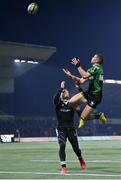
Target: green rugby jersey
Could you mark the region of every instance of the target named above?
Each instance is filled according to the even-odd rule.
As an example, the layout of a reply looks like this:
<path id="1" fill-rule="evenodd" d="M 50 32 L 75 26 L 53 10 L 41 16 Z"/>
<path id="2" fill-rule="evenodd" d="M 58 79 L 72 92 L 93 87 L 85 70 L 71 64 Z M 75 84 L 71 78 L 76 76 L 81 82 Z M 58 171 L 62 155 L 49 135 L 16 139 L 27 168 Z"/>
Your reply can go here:
<path id="1" fill-rule="evenodd" d="M 99 96 L 97 95 L 102 95 L 102 91 L 103 79 L 103 66 L 101 65 L 95 64 L 97 65 L 94 65 L 90 68 L 87 70 L 91 75 L 88 80 L 89 80 L 89 87 L 88 92 L 91 94 L 95 95 Z"/>

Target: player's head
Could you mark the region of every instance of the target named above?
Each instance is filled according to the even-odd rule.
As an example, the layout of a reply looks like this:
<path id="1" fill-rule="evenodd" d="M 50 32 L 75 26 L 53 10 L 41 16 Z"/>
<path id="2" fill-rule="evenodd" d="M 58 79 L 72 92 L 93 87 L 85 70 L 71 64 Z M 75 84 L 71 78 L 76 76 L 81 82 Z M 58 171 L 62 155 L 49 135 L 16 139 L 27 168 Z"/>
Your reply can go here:
<path id="1" fill-rule="evenodd" d="M 91 62 L 93 64 L 102 64 L 103 62 L 103 56 L 100 54 L 96 54 L 92 57 Z"/>
<path id="2" fill-rule="evenodd" d="M 63 99 L 69 99 L 70 93 L 69 95 L 69 90 L 65 88 L 63 89 L 61 94 Z"/>

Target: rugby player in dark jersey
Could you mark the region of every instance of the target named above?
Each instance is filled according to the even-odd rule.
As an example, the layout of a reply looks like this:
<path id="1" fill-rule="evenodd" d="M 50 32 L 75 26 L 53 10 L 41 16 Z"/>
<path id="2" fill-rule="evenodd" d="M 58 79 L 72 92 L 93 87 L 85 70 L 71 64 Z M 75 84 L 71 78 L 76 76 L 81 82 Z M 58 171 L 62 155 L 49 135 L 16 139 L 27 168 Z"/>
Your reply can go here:
<path id="1" fill-rule="evenodd" d="M 59 146 L 59 155 L 61 166 L 61 173 L 63 173 L 63 174 L 68 172 L 68 170 L 66 166 L 66 155 L 65 151 L 67 139 L 68 139 L 71 144 L 73 149 L 79 160 L 81 168 L 84 169 L 85 169 L 86 165 L 84 160 L 82 156 L 81 150 L 80 150 L 77 138 L 77 134 L 74 125 L 74 113 L 75 109 L 72 108 L 69 102 L 69 90 L 65 88 L 65 81 L 62 81 L 61 84 L 61 88 L 59 92 L 55 95 L 54 100 L 56 114 L 58 122 L 57 130 L 57 134 Z"/>
<path id="2" fill-rule="evenodd" d="M 69 70 L 65 69 L 63 69 L 63 70 L 67 76 L 71 77 L 76 83 L 81 92 L 72 97 L 69 102 L 72 107 L 75 108 L 79 105 L 80 101 L 81 102 L 87 101 L 87 104 L 81 114 L 79 122 L 79 127 L 81 127 L 83 126 L 85 121 L 97 106 L 97 105 L 101 103 L 102 99 L 102 95 L 103 77 L 103 56 L 100 54 L 96 54 L 92 57 L 91 61 L 92 67 L 90 68 L 86 71 L 80 66 L 79 59 L 75 58 L 73 58 L 71 63 L 76 67 L 78 71 L 81 76 L 81 78 L 74 76 Z M 89 87 L 87 91 L 85 92 L 80 88 L 81 84 L 88 80 L 89 82 Z M 104 125 L 107 121 L 107 120 L 103 113 L 100 113 L 98 118 Z"/>

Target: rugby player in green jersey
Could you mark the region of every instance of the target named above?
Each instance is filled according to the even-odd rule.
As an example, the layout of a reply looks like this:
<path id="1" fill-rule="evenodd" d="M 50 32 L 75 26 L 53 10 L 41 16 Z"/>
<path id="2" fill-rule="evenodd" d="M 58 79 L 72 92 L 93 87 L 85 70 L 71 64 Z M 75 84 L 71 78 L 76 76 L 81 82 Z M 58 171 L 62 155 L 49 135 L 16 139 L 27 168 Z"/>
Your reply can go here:
<path id="1" fill-rule="evenodd" d="M 80 65 L 79 59 L 75 58 L 72 59 L 71 63 L 76 67 L 78 71 L 81 76 L 80 78 L 73 75 L 69 70 L 65 69 L 63 69 L 63 70 L 67 76 L 71 77 L 75 82 L 77 88 L 79 89 L 80 93 L 79 93 L 75 95 L 70 99 L 70 103 L 73 108 L 75 108 L 82 102 L 87 102 L 87 103 L 80 116 L 79 124 L 79 128 L 83 126 L 85 121 L 97 106 L 97 105 L 101 103 L 102 99 L 102 95 L 103 77 L 103 56 L 100 54 L 96 54 L 92 57 L 91 61 L 92 67 L 90 67 L 86 72 Z M 82 84 L 86 82 L 88 79 L 89 83 L 89 87 L 87 91 L 85 92 L 82 90 L 81 85 Z M 98 118 L 104 125 L 107 121 L 107 120 L 103 113 L 100 113 Z"/>

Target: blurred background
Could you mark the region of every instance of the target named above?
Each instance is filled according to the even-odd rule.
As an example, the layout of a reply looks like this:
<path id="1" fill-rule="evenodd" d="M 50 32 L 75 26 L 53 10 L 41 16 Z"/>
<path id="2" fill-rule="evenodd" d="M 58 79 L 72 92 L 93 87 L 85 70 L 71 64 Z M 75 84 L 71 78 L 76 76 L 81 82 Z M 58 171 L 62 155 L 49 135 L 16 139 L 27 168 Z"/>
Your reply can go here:
<path id="1" fill-rule="evenodd" d="M 28 44 L 33 44 L 38 46 L 53 47 L 57 50 L 44 62 L 40 63 L 24 73 L 14 76 L 13 80 L 12 89 L 9 83 L 4 90 L 2 83 L 6 76 L 3 79 L 3 73 L 1 70 L 0 83 L 1 81 L 0 100 L 0 134 L 14 134 L 17 136 L 19 131 L 21 137 L 41 137 L 56 136 L 55 132 L 56 122 L 55 110 L 53 103 L 53 96 L 59 89 L 61 80 L 65 80 L 67 87 L 71 90 L 71 94 L 75 94 L 76 92 L 74 85 L 71 79 L 67 78 L 62 71 L 63 67 L 70 69 L 75 75 L 78 75 L 76 71 L 70 63 L 71 57 L 78 57 L 83 68 L 86 69 L 90 67 L 90 61 L 92 56 L 96 53 L 100 53 L 104 55 L 104 69 L 105 79 L 111 79 L 120 80 L 121 78 L 121 28 L 121 0 L 50 0 L 36 0 L 39 8 L 37 13 L 33 15 L 28 14 L 27 10 L 30 0 L 6 0 L 1 1 L 0 20 L 0 42 L 8 42 Z M 87 122 L 83 128 L 77 131 L 80 136 L 107 135 L 121 135 L 121 84 L 104 84 L 104 96 L 103 101 L 96 111 L 97 112 L 101 111 L 105 113 L 108 119 L 108 123 L 106 125 L 102 125 L 97 121 Z M 21 65 L 15 70 L 15 65 L 13 70 L 18 72 L 23 67 Z M 75 114 L 75 126 L 77 126 L 78 118 Z M 4 48 L 4 53 L 0 47 L 0 51 L 5 54 L 8 53 Z M 0 64 L 0 68 L 4 68 L 5 64 Z M 0 56 L 0 63 L 2 60 L 2 56 Z M 22 52 L 20 57 L 23 57 Z"/>

